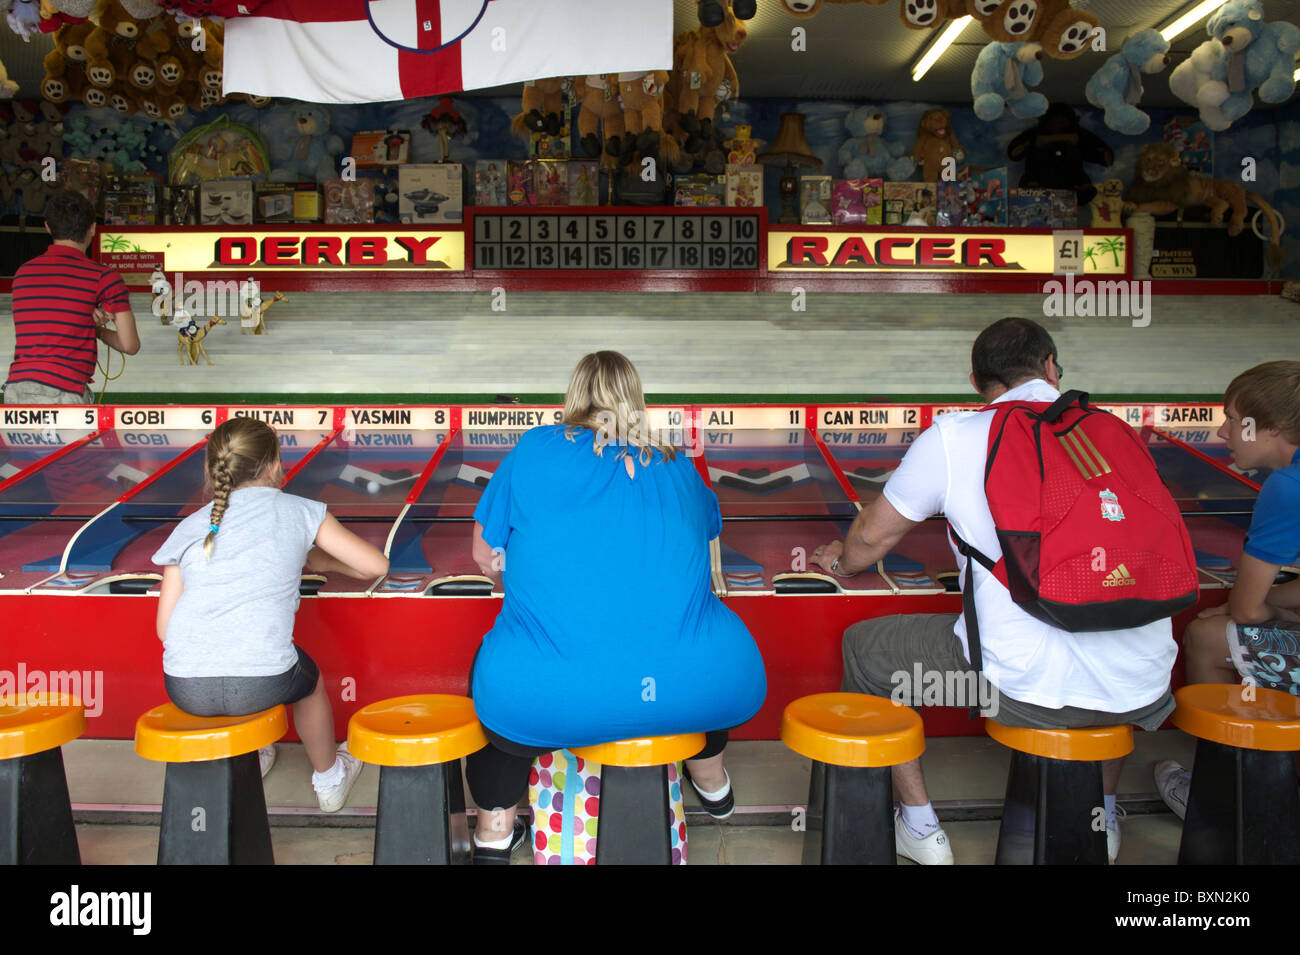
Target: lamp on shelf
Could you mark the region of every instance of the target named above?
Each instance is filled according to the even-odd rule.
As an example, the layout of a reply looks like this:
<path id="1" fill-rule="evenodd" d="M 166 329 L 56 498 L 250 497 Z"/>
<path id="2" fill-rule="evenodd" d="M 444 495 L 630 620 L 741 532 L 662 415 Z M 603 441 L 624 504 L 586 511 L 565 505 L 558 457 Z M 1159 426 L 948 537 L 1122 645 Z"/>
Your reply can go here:
<path id="1" fill-rule="evenodd" d="M 781 116 L 779 131 L 769 149 L 756 157 L 761 164 L 772 166 L 784 166 L 784 172 L 779 184 L 783 210 L 778 221 L 785 224 L 799 224 L 796 199 L 798 192 L 797 168 L 820 168 L 823 162 L 811 152 L 804 135 L 804 115 L 797 113 L 786 113 Z"/>

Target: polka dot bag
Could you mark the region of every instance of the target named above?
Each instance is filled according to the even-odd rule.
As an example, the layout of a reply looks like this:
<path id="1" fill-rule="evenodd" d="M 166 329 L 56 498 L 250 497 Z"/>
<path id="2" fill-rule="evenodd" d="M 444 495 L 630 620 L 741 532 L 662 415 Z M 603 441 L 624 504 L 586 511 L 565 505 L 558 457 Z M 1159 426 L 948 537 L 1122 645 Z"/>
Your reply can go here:
<path id="1" fill-rule="evenodd" d="M 579 758 L 566 749 L 537 757 L 529 775 L 529 797 L 534 819 L 532 837 L 535 865 L 594 864 L 596 857 L 600 794 L 600 764 Z M 671 843 L 673 864 L 687 864 L 687 834 L 680 776 L 677 765 L 671 764 L 667 767 Z"/>

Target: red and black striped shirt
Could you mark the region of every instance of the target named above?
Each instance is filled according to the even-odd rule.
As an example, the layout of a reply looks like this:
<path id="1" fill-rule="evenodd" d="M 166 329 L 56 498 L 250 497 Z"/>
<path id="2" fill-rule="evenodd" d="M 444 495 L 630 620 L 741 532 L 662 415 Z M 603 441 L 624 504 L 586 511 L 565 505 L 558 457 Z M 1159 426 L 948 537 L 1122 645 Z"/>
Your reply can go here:
<path id="1" fill-rule="evenodd" d="M 14 357 L 7 377 L 10 382 L 29 381 L 80 394 L 94 377 L 97 349 L 93 311 L 97 305 L 110 314 L 130 309 L 127 287 L 116 272 L 88 259 L 84 253 L 72 247 L 53 244 L 44 252 L 19 267 L 12 283 L 12 307 L 16 336 Z"/>

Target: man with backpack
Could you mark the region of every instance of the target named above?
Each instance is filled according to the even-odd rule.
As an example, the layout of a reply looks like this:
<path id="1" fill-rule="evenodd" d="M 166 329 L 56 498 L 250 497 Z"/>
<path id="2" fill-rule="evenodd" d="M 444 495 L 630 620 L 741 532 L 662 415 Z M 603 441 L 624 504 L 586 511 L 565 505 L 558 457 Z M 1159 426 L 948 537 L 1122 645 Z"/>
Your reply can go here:
<path id="1" fill-rule="evenodd" d="M 818 547 L 812 559 L 832 574 L 847 578 L 875 566 L 918 523 L 942 512 L 962 576 L 965 607 L 963 615 L 897 615 L 861 621 L 843 634 L 844 690 L 880 696 L 913 706 L 922 700 L 915 670 L 922 669 L 928 703 L 936 685 L 944 687 L 944 705 L 976 706 L 977 698 L 949 699 L 946 695 L 973 685 L 972 672 L 992 685 L 994 697 L 984 714 L 1012 727 L 1061 728 L 1129 724 L 1156 731 L 1174 707 L 1169 678 L 1177 653 L 1169 617 L 1196 598 L 1196 574 L 1190 541 L 1174 504 L 1160 482 L 1147 449 L 1121 420 L 1086 407 L 1086 397 L 1073 392 L 1062 398 L 1056 346 L 1045 329 L 1029 319 L 1005 318 L 984 329 L 973 346 L 971 383 L 989 406 L 981 411 L 945 414 L 920 434 L 876 500 L 862 509 L 845 539 Z M 894 820 L 898 853 L 921 864 L 953 864 L 951 848 L 929 801 L 919 759 L 893 768 L 893 781 L 901 804 Z M 1115 794 L 1121 760 L 1103 764 L 1108 856 L 1114 861 L 1120 842 Z"/>

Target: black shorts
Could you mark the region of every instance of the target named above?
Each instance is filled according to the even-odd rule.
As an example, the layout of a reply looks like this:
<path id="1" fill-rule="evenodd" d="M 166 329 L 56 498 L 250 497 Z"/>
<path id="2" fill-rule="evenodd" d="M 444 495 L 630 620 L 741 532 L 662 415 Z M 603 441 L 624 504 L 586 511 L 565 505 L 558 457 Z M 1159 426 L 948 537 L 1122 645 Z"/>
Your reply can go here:
<path id="1" fill-rule="evenodd" d="M 319 680 L 319 668 L 301 648 L 295 646 L 298 658 L 297 663 L 287 671 L 273 676 L 185 678 L 164 674 L 166 692 L 173 703 L 182 710 L 195 716 L 204 717 L 250 715 L 280 704 L 295 703 L 311 694 Z"/>

